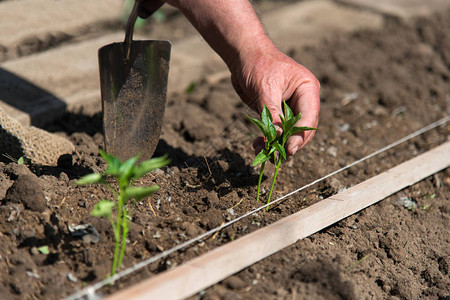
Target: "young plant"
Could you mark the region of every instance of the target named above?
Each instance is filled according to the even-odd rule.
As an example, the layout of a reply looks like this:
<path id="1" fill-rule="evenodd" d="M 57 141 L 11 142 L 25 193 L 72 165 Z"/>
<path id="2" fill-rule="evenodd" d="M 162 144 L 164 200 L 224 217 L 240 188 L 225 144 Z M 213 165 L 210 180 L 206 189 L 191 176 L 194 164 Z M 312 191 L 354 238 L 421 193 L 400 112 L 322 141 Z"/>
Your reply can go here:
<path id="1" fill-rule="evenodd" d="M 311 130 L 316 130 L 316 128 L 308 127 L 296 127 L 295 125 L 301 118 L 301 112 L 296 117 L 287 104 L 283 101 L 284 112 L 284 117 L 280 115 L 283 133 L 278 138 L 275 126 L 273 124 L 273 118 L 268 108 L 264 104 L 264 108 L 261 114 L 261 121 L 248 116 L 249 119 L 260 129 L 264 136 L 265 140 L 264 147 L 255 158 L 253 162 L 253 167 L 261 164 L 261 168 L 258 181 L 257 194 L 257 202 L 259 202 L 260 190 L 263 173 L 266 162 L 272 158 L 275 165 L 275 170 L 267 202 L 269 205 L 279 169 L 282 161 L 287 159 L 285 144 L 289 137 L 300 132 Z"/>
<path id="2" fill-rule="evenodd" d="M 112 275 L 115 275 L 117 269 L 121 266 L 125 251 L 126 241 L 127 234 L 129 230 L 128 220 L 129 212 L 127 205 L 131 199 L 134 199 L 133 204 L 150 195 L 158 190 L 159 186 L 155 185 L 148 187 L 133 187 L 132 183 L 139 178 L 156 169 L 165 166 L 169 163 L 167 156 L 165 156 L 144 161 L 137 165 L 138 156 L 132 158 L 123 162 L 116 157 L 108 154 L 99 149 L 99 154 L 103 157 L 107 164 L 107 169 L 102 173 L 92 173 L 85 176 L 78 180 L 77 184 L 81 185 L 88 184 L 102 184 L 107 186 L 113 193 L 116 203 L 112 201 L 105 199 L 99 202 L 92 210 L 91 215 L 98 217 L 105 217 L 109 219 L 113 228 L 115 241 L 115 245 L 112 269 Z M 118 191 L 106 180 L 109 176 L 115 178 L 118 184 Z M 113 220 L 113 209 L 116 205 L 117 202 L 116 218 Z"/>

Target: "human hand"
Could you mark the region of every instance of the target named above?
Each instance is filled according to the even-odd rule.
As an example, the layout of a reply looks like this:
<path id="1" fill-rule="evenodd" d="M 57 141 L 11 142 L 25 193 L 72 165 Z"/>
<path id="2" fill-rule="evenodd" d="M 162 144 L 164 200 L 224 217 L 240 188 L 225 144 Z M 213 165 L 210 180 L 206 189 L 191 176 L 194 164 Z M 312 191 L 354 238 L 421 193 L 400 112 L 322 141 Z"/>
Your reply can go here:
<path id="1" fill-rule="evenodd" d="M 273 46 L 265 46 L 256 50 L 250 50 L 242 54 L 237 63 L 230 67 L 232 74 L 232 82 L 235 89 L 243 101 L 251 108 L 260 114 L 265 104 L 270 111 L 278 134 L 282 134 L 281 121 L 279 115 L 283 115 L 282 110 L 282 101 L 286 100 L 295 115 L 302 112 L 302 118 L 295 126 L 317 127 L 320 104 L 319 96 L 320 88 L 319 82 L 310 71 L 281 52 Z M 313 137 L 316 131 L 310 130 L 291 136 L 286 143 L 287 155 L 291 156 L 308 143 Z M 258 137 L 253 145 L 257 154 L 264 146 L 264 137 Z"/>
<path id="2" fill-rule="evenodd" d="M 138 16 L 144 19 L 148 18 L 149 17 L 163 5 L 164 3 L 163 1 L 155 0 L 136 0 L 136 2 L 141 2 L 139 3 L 138 12 Z"/>

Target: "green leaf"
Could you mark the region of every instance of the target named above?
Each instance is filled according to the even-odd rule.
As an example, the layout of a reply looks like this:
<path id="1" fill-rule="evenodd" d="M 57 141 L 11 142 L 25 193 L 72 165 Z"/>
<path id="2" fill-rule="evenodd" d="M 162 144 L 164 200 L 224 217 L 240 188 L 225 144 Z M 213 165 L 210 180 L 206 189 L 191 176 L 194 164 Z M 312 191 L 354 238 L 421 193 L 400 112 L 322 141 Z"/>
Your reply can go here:
<path id="1" fill-rule="evenodd" d="M 294 117 L 293 113 L 291 109 L 286 103 L 287 102 L 283 101 L 284 110 L 284 114 L 286 121 L 287 121 L 293 118 Z"/>
<path id="2" fill-rule="evenodd" d="M 169 160 L 168 155 L 164 155 L 164 156 L 156 158 L 152 158 L 152 159 L 141 162 L 139 165 L 134 168 L 134 173 L 132 177 L 132 178 L 137 179 L 154 170 L 165 166 L 169 164 L 170 162 L 170 158 Z"/>
<path id="3" fill-rule="evenodd" d="M 286 121 L 283 125 L 283 134 L 286 136 L 290 130 L 291 130 L 293 126 L 294 128 L 295 122 L 294 124 L 293 119 L 289 119 L 291 120 L 286 120 Z"/>
<path id="4" fill-rule="evenodd" d="M 271 143 L 276 139 L 277 135 L 276 129 L 274 125 L 271 122 L 268 127 L 269 131 L 268 129 L 268 134 L 267 138 L 269 143 Z"/>
<path id="5" fill-rule="evenodd" d="M 270 159 L 270 155 L 266 154 L 263 149 L 255 158 L 252 165 L 255 166 L 256 166 L 265 162 Z"/>
<path id="6" fill-rule="evenodd" d="M 293 127 L 291 132 L 291 136 L 292 135 L 302 132 L 312 130 L 317 130 L 317 128 L 309 127 Z"/>
<path id="7" fill-rule="evenodd" d="M 98 203 L 95 206 L 91 212 L 91 215 L 97 217 L 108 217 L 108 218 L 112 216 L 112 210 L 115 205 L 115 203 L 105 199 L 106 200 L 102 200 Z"/>
<path id="8" fill-rule="evenodd" d="M 97 173 L 92 173 L 87 175 L 86 175 L 78 180 L 76 183 L 78 185 L 92 184 L 101 183 L 103 182 L 103 177 L 101 174 Z"/>
<path id="9" fill-rule="evenodd" d="M 107 153 L 100 149 L 99 148 L 99 152 L 102 157 L 106 162 L 108 166 L 106 172 L 105 170 L 105 174 L 110 175 L 117 177 L 121 176 L 120 171 L 120 167 L 122 164 L 122 162 L 116 157 L 112 155 L 107 154 Z"/>
<path id="10" fill-rule="evenodd" d="M 154 193 L 159 189 L 159 185 L 153 185 L 155 186 L 147 187 L 129 187 L 125 189 L 124 194 L 125 201 L 130 199 L 133 198 L 137 201 L 138 201 Z"/>
<path id="11" fill-rule="evenodd" d="M 133 174 L 134 170 L 134 168 L 138 160 L 139 156 L 135 156 L 135 157 L 129 159 L 122 163 L 119 168 L 120 175 L 120 179 L 123 180 L 129 181 L 131 178 Z"/>
<path id="12" fill-rule="evenodd" d="M 294 126 L 301 118 L 301 113 L 298 114 L 298 115 L 293 118 Z"/>
<path id="13" fill-rule="evenodd" d="M 273 144 L 273 146 L 280 154 L 283 159 L 286 160 L 287 158 L 286 152 L 284 147 L 280 145 L 278 141 L 275 141 Z"/>
<path id="14" fill-rule="evenodd" d="M 24 157 L 23 156 L 21 157 L 17 160 L 17 164 L 24 164 Z"/>
<path id="15" fill-rule="evenodd" d="M 273 118 L 272 120 L 272 116 L 269 110 L 265 104 L 263 110 L 261 114 L 261 119 L 264 125 L 267 127 L 270 125 L 268 124 L 272 124 Z"/>
<path id="16" fill-rule="evenodd" d="M 289 132 L 301 118 L 301 113 L 295 116 L 290 108 L 286 103 L 287 102 L 283 102 L 284 107 L 285 121 L 286 122 L 282 122 L 283 130 L 283 132 Z"/>
<path id="17" fill-rule="evenodd" d="M 276 149 L 277 148 L 273 147 L 273 144 L 272 147 L 270 149 L 269 153 L 266 155 L 271 156 L 269 155 L 273 154 L 274 151 L 275 153 Z"/>
<path id="18" fill-rule="evenodd" d="M 45 255 L 51 254 L 50 253 L 48 246 L 42 246 L 38 248 L 38 251 Z"/>
<path id="19" fill-rule="evenodd" d="M 185 92 L 187 93 L 185 94 L 191 94 L 196 89 L 197 85 L 198 84 L 194 81 L 190 83 L 188 87 L 187 87 Z"/>
<path id="20" fill-rule="evenodd" d="M 249 116 L 247 116 L 252 123 L 256 125 L 260 130 L 265 137 L 267 136 L 267 132 L 268 132 L 267 128 L 264 124 L 264 123 L 259 120 L 253 118 Z"/>
<path id="21" fill-rule="evenodd" d="M 282 115 L 279 115 L 280 118 L 282 123 L 284 129 L 284 125 L 286 121 Z"/>

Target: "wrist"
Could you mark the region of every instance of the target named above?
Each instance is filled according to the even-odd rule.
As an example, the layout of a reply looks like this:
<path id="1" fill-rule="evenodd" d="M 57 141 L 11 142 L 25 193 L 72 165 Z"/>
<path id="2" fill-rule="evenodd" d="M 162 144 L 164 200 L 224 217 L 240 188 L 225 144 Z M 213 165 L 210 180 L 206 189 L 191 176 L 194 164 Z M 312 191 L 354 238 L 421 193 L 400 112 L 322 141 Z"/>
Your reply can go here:
<path id="1" fill-rule="evenodd" d="M 222 57 L 225 62 L 229 68 L 231 72 L 235 72 L 241 70 L 244 65 L 253 65 L 258 64 L 260 58 L 277 49 L 273 43 L 265 33 L 262 33 L 247 37 L 236 43 L 224 57 Z"/>

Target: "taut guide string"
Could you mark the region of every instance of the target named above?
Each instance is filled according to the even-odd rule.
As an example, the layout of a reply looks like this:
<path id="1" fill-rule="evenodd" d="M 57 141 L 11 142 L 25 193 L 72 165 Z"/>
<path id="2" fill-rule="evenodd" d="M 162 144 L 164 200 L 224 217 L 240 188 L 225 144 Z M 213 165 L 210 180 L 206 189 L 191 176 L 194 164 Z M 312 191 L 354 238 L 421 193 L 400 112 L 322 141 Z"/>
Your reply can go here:
<path id="1" fill-rule="evenodd" d="M 84 296 L 87 296 L 87 299 L 97 299 L 95 292 L 101 288 L 146 266 L 184 248 L 202 240 L 208 236 L 213 234 L 251 215 L 264 209 L 269 205 L 273 205 L 290 196 L 326 179 L 352 167 L 381 153 L 386 151 L 398 145 L 446 123 L 450 120 L 450 115 L 449 115 L 441 119 L 388 145 L 366 156 L 343 167 L 289 193 L 269 203 L 255 209 L 220 226 L 210 230 L 192 239 L 180 244 L 175 247 L 165 251 L 159 254 L 141 262 L 112 276 L 101 281 L 67 297 L 66 300 L 72 300 L 79 299 Z"/>

